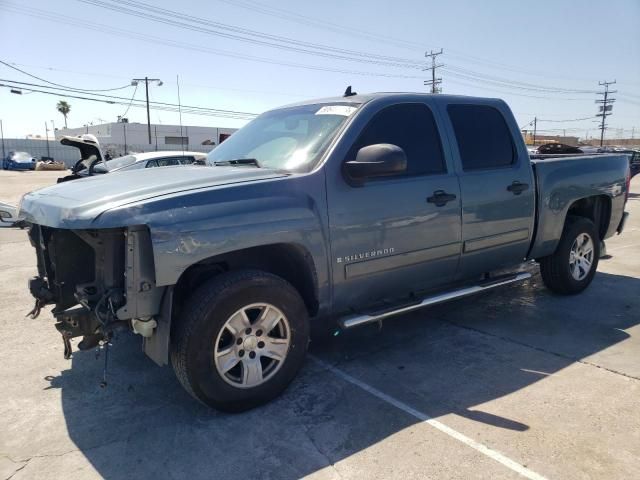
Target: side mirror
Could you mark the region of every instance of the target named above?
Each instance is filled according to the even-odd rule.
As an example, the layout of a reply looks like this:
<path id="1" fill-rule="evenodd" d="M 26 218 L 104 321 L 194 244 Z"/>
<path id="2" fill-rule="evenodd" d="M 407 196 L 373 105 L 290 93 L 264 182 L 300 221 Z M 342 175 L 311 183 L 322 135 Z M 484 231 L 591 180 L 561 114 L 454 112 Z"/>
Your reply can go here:
<path id="1" fill-rule="evenodd" d="M 345 168 L 347 176 L 355 183 L 361 184 L 368 178 L 398 175 L 406 172 L 407 164 L 407 159 L 404 150 L 396 145 L 382 143 L 363 147 L 357 153 L 355 160 L 345 162 Z"/>

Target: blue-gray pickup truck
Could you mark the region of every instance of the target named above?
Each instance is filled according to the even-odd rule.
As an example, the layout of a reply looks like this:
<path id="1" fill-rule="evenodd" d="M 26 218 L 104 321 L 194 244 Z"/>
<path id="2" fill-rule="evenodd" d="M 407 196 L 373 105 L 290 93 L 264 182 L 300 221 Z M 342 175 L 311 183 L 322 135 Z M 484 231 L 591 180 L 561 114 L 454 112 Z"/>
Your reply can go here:
<path id="1" fill-rule="evenodd" d="M 49 303 L 69 357 L 72 337 L 83 337 L 77 347 L 83 351 L 107 344 L 119 329 L 142 335 L 146 354 L 160 365 L 171 363 L 184 388 L 202 403 L 228 411 L 241 411 L 266 402 L 284 391 L 303 363 L 312 330 L 336 326 L 345 329 L 528 278 L 520 264 L 537 260 L 546 287 L 559 294 L 577 294 L 592 282 L 605 239 L 623 230 L 629 183 L 629 163 L 625 155 L 602 155 L 531 161 L 510 108 L 499 99 L 441 95 L 381 93 L 314 100 L 272 110 L 260 115 L 208 155 L 208 167 L 171 167 L 98 176 L 45 188 L 25 195 L 20 205 L 37 255 L 38 274 L 28 285 L 36 300 L 32 316 Z"/>

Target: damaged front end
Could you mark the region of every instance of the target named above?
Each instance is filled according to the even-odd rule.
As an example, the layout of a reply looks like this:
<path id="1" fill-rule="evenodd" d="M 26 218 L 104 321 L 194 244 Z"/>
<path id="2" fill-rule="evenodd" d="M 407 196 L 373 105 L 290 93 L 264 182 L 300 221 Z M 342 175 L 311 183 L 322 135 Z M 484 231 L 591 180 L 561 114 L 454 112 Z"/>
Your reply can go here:
<path id="1" fill-rule="evenodd" d="M 37 252 L 38 275 L 29 281 L 29 290 L 36 300 L 34 308 L 30 313 L 33 318 L 37 317 L 44 305 L 56 304 L 52 312 L 56 320 L 56 328 L 61 333 L 65 348 L 65 358 L 70 358 L 72 352 L 70 338 L 83 337 L 77 346 L 81 350 L 88 350 L 109 342 L 117 330 L 126 329 L 150 338 L 153 334 L 164 288 L 156 288 L 152 251 L 149 230 L 144 226 L 108 229 L 71 230 L 53 228 L 32 224 L 29 233 L 30 239 Z"/>

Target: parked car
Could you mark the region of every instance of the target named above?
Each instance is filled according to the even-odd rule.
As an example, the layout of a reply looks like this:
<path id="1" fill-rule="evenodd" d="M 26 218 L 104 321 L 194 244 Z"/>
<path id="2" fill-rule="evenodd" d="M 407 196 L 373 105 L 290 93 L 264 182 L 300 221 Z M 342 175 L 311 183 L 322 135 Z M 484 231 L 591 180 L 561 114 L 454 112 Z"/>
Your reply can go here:
<path id="1" fill-rule="evenodd" d="M 78 148 L 81 156 L 80 160 L 73 166 L 71 175 L 58 179 L 59 184 L 67 181 L 106 173 L 164 166 L 189 165 L 193 164 L 202 165 L 206 162 L 206 153 L 187 151 L 167 151 L 138 153 L 111 159 L 104 155 L 95 136 L 91 135 L 84 135 L 76 137 L 66 136 L 61 137 L 61 144 Z"/>
<path id="2" fill-rule="evenodd" d="M 632 153 L 630 160 L 630 168 L 631 178 L 639 173 L 640 173 L 640 151 L 636 150 Z"/>
<path id="3" fill-rule="evenodd" d="M 7 156 L 3 160 L 2 166 L 4 170 L 34 170 L 36 165 L 36 159 L 32 155 L 27 152 L 19 151 L 10 151 Z"/>
<path id="4" fill-rule="evenodd" d="M 195 164 L 203 166 L 206 162 L 207 154 L 202 152 L 182 151 L 161 151 L 157 152 L 150 152 L 127 155 L 96 164 L 94 168 L 94 173 L 107 173 L 120 171 L 168 166 L 189 165 Z"/>
<path id="5" fill-rule="evenodd" d="M 631 179 L 640 172 L 640 150 L 628 149 L 620 149 L 615 153 L 619 153 L 627 155 L 629 160 Z"/>
<path id="6" fill-rule="evenodd" d="M 104 155 L 101 149 L 99 142 L 95 136 L 91 134 L 84 134 L 76 136 L 62 136 L 59 141 L 62 145 L 74 147 L 78 149 L 80 154 L 80 159 L 71 167 L 71 174 L 58 179 L 56 183 L 61 183 L 80 178 L 93 175 L 93 170 L 96 164 L 104 161 Z"/>
<path id="7" fill-rule="evenodd" d="M 589 145 L 581 145 L 577 147 L 585 154 L 589 154 L 602 153 L 599 148 L 600 147 L 596 147 Z"/>
<path id="8" fill-rule="evenodd" d="M 12 205 L 0 201 L 0 228 L 13 227 L 17 225 L 20 220 L 18 213 L 18 208 Z"/>
<path id="9" fill-rule="evenodd" d="M 540 145 L 538 148 L 536 153 L 541 154 L 579 154 L 584 152 L 580 148 L 560 143 L 550 143 L 548 144 Z"/>
<path id="10" fill-rule="evenodd" d="M 145 353 L 160 365 L 171 362 L 178 378 L 188 392 L 203 403 L 227 411 L 241 411 L 264 403 L 282 393 L 303 364 L 311 329 L 349 328 L 530 278 L 519 266 L 525 261 L 538 261 L 545 286 L 559 294 L 577 294 L 589 286 L 597 270 L 601 241 L 624 230 L 629 182 L 629 163 L 625 155 L 603 155 L 531 161 L 516 122 L 505 102 L 495 99 L 442 95 L 381 93 L 308 101 L 263 113 L 210 153 L 207 167 L 160 168 L 119 175 L 103 175 L 26 194 L 21 206 L 38 259 L 38 275 L 29 282 L 35 300 L 34 316 L 44 305 L 53 304 L 57 330 L 61 332 L 67 358 L 71 353 L 70 337 L 84 337 L 77 347 L 85 351 L 111 339 L 115 330 L 128 329 L 142 336 Z"/>
<path id="11" fill-rule="evenodd" d="M 536 146 L 528 146 L 526 147 L 529 154 L 537 154 L 538 152 L 538 150 Z"/>

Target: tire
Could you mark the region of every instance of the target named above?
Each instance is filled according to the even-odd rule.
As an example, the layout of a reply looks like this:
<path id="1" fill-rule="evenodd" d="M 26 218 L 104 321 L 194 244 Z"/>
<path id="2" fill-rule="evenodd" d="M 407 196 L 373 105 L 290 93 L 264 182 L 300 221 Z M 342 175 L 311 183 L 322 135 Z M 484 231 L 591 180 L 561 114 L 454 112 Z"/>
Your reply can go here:
<path id="1" fill-rule="evenodd" d="M 171 361 L 178 380 L 189 393 L 204 404 L 226 412 L 241 412 L 266 403 L 281 394 L 291 382 L 303 364 L 309 340 L 309 323 L 307 309 L 297 290 L 282 278 L 258 270 L 245 270 L 221 274 L 197 289 L 186 302 L 183 313 L 172 329 Z"/>
<path id="2" fill-rule="evenodd" d="M 600 238 L 597 230 L 592 221 L 586 218 L 572 216 L 567 218 L 563 232 L 556 250 L 552 255 L 540 259 L 540 269 L 543 281 L 547 288 L 556 293 L 567 295 L 580 293 L 589 286 L 596 272 L 600 255 Z M 583 242 L 586 237 L 591 241 L 582 248 L 578 244 Z M 590 246 L 591 254 L 587 253 Z M 572 254 L 572 249 L 577 251 Z M 590 266 L 586 266 L 590 262 Z"/>

